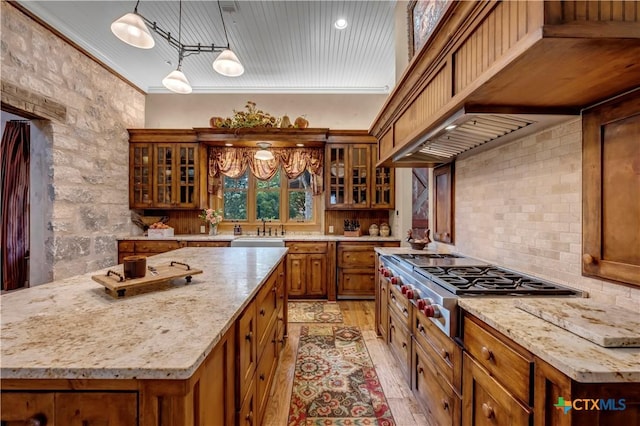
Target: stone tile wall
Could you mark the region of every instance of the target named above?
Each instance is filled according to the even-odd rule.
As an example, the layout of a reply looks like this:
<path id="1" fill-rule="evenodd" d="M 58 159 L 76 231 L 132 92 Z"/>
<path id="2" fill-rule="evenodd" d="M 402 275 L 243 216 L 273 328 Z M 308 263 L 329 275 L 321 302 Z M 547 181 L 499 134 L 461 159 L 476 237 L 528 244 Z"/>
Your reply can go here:
<path id="1" fill-rule="evenodd" d="M 42 240 L 46 247 L 47 259 L 38 259 L 51 264 L 55 280 L 113 265 L 117 260 L 116 237 L 130 232 L 130 212 L 128 206 L 128 135 L 126 129 L 144 127 L 145 95 L 126 83 L 6 2 L 2 2 L 1 76 L 2 80 L 66 106 L 66 121 L 47 121 L 43 132 L 48 135 L 47 157 L 52 158 L 47 193 L 51 208 L 47 234 Z"/>
<path id="2" fill-rule="evenodd" d="M 581 122 L 579 118 L 558 126 L 456 162 L 455 204 L 456 248 L 460 252 L 538 276 L 585 290 L 593 297 L 601 300 L 606 304 L 614 304 L 637 311 L 640 301 L 640 290 L 605 281 L 583 277 L 581 273 L 582 145 Z"/>

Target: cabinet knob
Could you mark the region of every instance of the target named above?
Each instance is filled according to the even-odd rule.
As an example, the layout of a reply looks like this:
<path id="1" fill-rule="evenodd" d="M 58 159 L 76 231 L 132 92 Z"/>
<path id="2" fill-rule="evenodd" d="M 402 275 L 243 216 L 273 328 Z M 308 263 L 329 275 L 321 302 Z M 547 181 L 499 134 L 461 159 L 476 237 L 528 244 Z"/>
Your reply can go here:
<path id="1" fill-rule="evenodd" d="M 418 367 L 418 369 L 417 370 L 420 375 L 422 375 L 424 373 L 424 369 L 422 367 Z"/>
<path id="2" fill-rule="evenodd" d="M 44 414 L 40 413 L 38 413 L 26 420 L 25 425 L 30 426 L 46 426 L 47 424 L 47 418 Z"/>
<path id="3" fill-rule="evenodd" d="M 253 413 L 251 410 L 245 417 L 245 419 L 249 424 L 253 424 Z"/>
<path id="4" fill-rule="evenodd" d="M 448 400 L 447 402 L 444 398 L 443 400 L 442 398 L 441 403 L 444 410 L 449 410 L 449 405 Z"/>
<path id="5" fill-rule="evenodd" d="M 262 308 L 259 313 L 261 316 L 265 316 L 265 310 L 266 309 Z"/>
<path id="6" fill-rule="evenodd" d="M 406 342 L 402 342 L 402 347 L 405 348 L 407 347 L 407 343 Z"/>
<path id="7" fill-rule="evenodd" d="M 247 341 L 251 341 L 252 337 L 252 331 L 248 331 L 250 332 L 246 334 L 245 338 Z"/>
<path id="8" fill-rule="evenodd" d="M 265 379 L 265 377 L 264 373 L 262 373 L 259 375 L 259 379 L 262 381 L 266 380 Z"/>
<path id="9" fill-rule="evenodd" d="M 587 265 L 591 265 L 597 263 L 596 259 L 591 255 L 587 253 L 586 253 L 582 255 L 583 262 Z"/>
<path id="10" fill-rule="evenodd" d="M 421 334 L 425 334 L 425 329 L 423 325 L 421 324 L 419 324 L 418 329 Z"/>
<path id="11" fill-rule="evenodd" d="M 482 406 L 482 411 L 486 418 L 491 418 L 494 416 L 494 412 L 493 408 L 488 404 L 490 403 L 483 403 Z"/>
<path id="12" fill-rule="evenodd" d="M 493 354 L 491 350 L 490 350 L 486 347 L 483 346 L 481 350 L 481 354 L 482 353 L 484 359 L 488 361 L 489 360 L 492 358 L 493 358 Z"/>
<path id="13" fill-rule="evenodd" d="M 442 358 L 447 359 L 449 359 L 449 353 L 443 348 L 440 353 L 442 357 Z"/>

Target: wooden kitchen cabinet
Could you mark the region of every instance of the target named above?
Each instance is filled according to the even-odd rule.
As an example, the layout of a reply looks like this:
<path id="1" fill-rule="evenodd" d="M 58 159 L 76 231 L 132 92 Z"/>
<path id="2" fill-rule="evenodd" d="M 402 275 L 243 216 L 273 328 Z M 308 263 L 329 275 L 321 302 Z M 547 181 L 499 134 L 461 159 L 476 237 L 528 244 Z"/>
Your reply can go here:
<path id="1" fill-rule="evenodd" d="M 375 160 L 377 156 L 376 140 L 363 131 L 329 131 L 328 142 L 325 149 L 325 185 L 326 195 L 325 208 L 338 210 L 371 208 L 376 209 L 391 209 L 395 208 L 394 187 L 394 170 L 388 167 L 376 168 Z"/>
<path id="2" fill-rule="evenodd" d="M 328 264 L 328 243 L 291 241 L 286 243 L 286 246 L 290 248 L 287 257 L 287 292 L 290 298 L 327 298 L 328 280 L 327 268 Z"/>
<path id="3" fill-rule="evenodd" d="M 54 425 L 77 426 L 105 426 L 136 425 L 138 421 L 137 392 L 48 392 L 44 393 L 26 392 L 3 392 L 1 396 L 2 413 L 0 417 L 3 426 L 20 425 Z"/>
<path id="4" fill-rule="evenodd" d="M 640 88 L 622 97 L 614 99 L 587 110 L 583 113 L 583 205 L 582 212 L 583 241 L 582 274 L 640 286 L 640 145 L 638 141 L 640 134 Z"/>
<path id="5" fill-rule="evenodd" d="M 435 192 L 434 207 L 434 225 L 433 240 L 450 244 L 454 244 L 454 164 L 450 163 L 435 168 L 433 173 L 434 177 L 434 188 Z"/>
<path id="6" fill-rule="evenodd" d="M 338 273 L 337 290 L 337 294 L 338 298 L 353 298 L 355 297 L 374 298 L 376 290 L 376 255 L 374 249 L 376 247 L 399 247 L 400 242 L 377 242 L 373 243 L 359 242 L 347 242 L 339 241 L 337 248 L 337 269 Z"/>
<path id="7" fill-rule="evenodd" d="M 196 209 L 201 207 L 203 185 L 200 167 L 206 161 L 206 149 L 197 142 L 195 131 L 189 130 L 174 130 L 130 129 L 130 146 L 129 200 L 131 209 Z"/>
<path id="8" fill-rule="evenodd" d="M 134 255 L 150 256 L 184 247 L 229 247 L 230 243 L 227 241 L 221 241 L 177 240 L 120 240 L 118 243 L 118 263 L 122 263 L 124 257 Z"/>

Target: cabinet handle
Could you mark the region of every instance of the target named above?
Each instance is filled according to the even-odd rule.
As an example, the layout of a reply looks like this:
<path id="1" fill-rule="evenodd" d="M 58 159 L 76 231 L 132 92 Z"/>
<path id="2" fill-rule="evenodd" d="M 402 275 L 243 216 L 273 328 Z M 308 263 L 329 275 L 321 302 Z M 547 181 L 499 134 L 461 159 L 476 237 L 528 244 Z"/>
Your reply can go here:
<path id="1" fill-rule="evenodd" d="M 246 334 L 245 338 L 247 341 L 251 341 L 252 339 L 252 333 L 253 335 L 252 331 L 248 331 L 250 332 Z"/>
<path id="2" fill-rule="evenodd" d="M 481 350 L 482 354 L 484 359 L 488 361 L 492 359 L 493 357 L 493 352 L 486 347 L 484 345 Z"/>
<path id="3" fill-rule="evenodd" d="M 408 347 L 407 346 L 406 342 L 402 342 L 402 347 L 404 348 Z"/>
<path id="4" fill-rule="evenodd" d="M 261 316 L 265 316 L 265 312 L 264 308 L 261 308 L 259 313 Z"/>
<path id="5" fill-rule="evenodd" d="M 395 327 L 392 323 L 390 326 L 390 330 L 391 328 L 392 330 L 396 328 Z"/>
<path id="6" fill-rule="evenodd" d="M 449 403 L 444 399 L 441 400 L 441 401 L 443 409 L 445 410 L 449 410 Z"/>
<path id="7" fill-rule="evenodd" d="M 442 358 L 447 359 L 449 359 L 449 353 L 443 348 L 442 348 L 440 353 L 442 357 Z"/>
<path id="8" fill-rule="evenodd" d="M 282 317 L 277 317 L 278 321 L 284 321 L 284 318 Z"/>
<path id="9" fill-rule="evenodd" d="M 271 291 L 274 293 L 278 292 L 277 291 L 277 288 L 274 286 Z"/>
<path id="10" fill-rule="evenodd" d="M 584 254 L 582 257 L 583 260 L 585 264 L 590 265 L 597 263 L 596 259 L 591 255 L 589 254 Z"/>
<path id="11" fill-rule="evenodd" d="M 44 414 L 40 413 L 38 413 L 26 420 L 25 424 L 28 426 L 46 426 L 47 422 L 47 418 Z"/>
<path id="12" fill-rule="evenodd" d="M 421 324 L 419 324 L 418 327 L 418 329 L 421 334 L 425 334 L 425 329 L 423 325 Z"/>
<path id="13" fill-rule="evenodd" d="M 423 375 L 424 371 L 425 370 L 421 367 L 417 367 L 419 368 L 417 370 L 420 375 Z"/>
<path id="14" fill-rule="evenodd" d="M 262 381 L 266 380 L 265 379 L 265 377 L 264 373 L 262 373 L 259 375 L 259 379 Z"/>
<path id="15" fill-rule="evenodd" d="M 249 424 L 253 424 L 253 412 L 251 411 L 245 416 L 245 420 L 249 422 Z"/>
<path id="16" fill-rule="evenodd" d="M 409 313 L 407 309 L 405 308 L 403 308 L 403 314 L 408 317 L 409 315 Z"/>
<path id="17" fill-rule="evenodd" d="M 490 403 L 483 403 L 482 406 L 482 411 L 486 418 L 490 418 L 494 416 L 494 412 L 493 408 L 488 404 Z"/>

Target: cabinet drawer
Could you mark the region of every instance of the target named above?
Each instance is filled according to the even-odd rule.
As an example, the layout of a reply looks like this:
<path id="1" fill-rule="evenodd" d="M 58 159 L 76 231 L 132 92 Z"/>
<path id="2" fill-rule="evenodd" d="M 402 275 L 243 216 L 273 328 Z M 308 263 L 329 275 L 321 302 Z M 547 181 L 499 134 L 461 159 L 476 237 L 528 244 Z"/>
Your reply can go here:
<path id="1" fill-rule="evenodd" d="M 4 425 L 5 422 L 16 422 L 14 424 L 28 425 L 29 424 L 40 424 L 40 423 L 29 423 L 29 421 L 39 419 L 42 424 L 48 424 L 55 421 L 54 407 L 55 395 L 53 392 L 44 393 L 26 392 L 12 392 L 2 391 L 0 394 L 0 404 L 2 408 L 0 415 L 0 419 Z"/>
<path id="2" fill-rule="evenodd" d="M 118 250 L 121 252 L 133 253 L 135 245 L 134 241 L 119 241 L 118 246 Z"/>
<path id="3" fill-rule="evenodd" d="M 410 371 L 412 350 L 411 346 L 412 340 L 408 329 L 402 320 L 392 311 L 389 316 L 388 339 L 389 347 L 396 358 L 399 366 L 408 384 L 411 385 L 411 376 Z"/>
<path id="4" fill-rule="evenodd" d="M 373 246 L 367 245 L 365 246 L 357 246 L 339 247 L 338 252 L 338 267 L 343 268 L 375 268 L 375 258 L 376 258 Z"/>
<path id="5" fill-rule="evenodd" d="M 187 243 L 187 247 L 229 247 L 230 245 L 231 244 L 227 241 L 188 241 Z"/>
<path id="6" fill-rule="evenodd" d="M 483 368 L 466 353 L 463 355 L 464 383 L 463 393 L 465 400 L 462 415 L 463 425 L 481 425 L 514 426 L 529 426 L 531 422 L 531 410 L 523 405 L 499 383 Z"/>
<path id="7" fill-rule="evenodd" d="M 286 245 L 289 249 L 289 253 L 327 253 L 327 243 L 307 242 L 297 242 L 287 242 Z"/>
<path id="8" fill-rule="evenodd" d="M 135 253 L 162 253 L 180 248 L 181 248 L 180 242 L 176 241 L 135 241 Z"/>
<path id="9" fill-rule="evenodd" d="M 338 295 L 375 296 L 375 274 L 368 270 L 356 269 L 345 269 L 340 271 L 338 285 Z"/>
<path id="10" fill-rule="evenodd" d="M 394 285 L 389 285 L 389 312 L 393 312 L 401 318 L 403 319 L 404 326 L 408 329 L 412 329 L 413 316 L 412 315 L 413 306 L 405 296 L 401 292 L 398 286 Z"/>
<path id="11" fill-rule="evenodd" d="M 241 406 L 238 415 L 238 426 L 255 426 L 257 418 L 257 407 L 255 393 L 255 384 L 252 380 L 249 385 L 248 392 L 246 395 L 241 396 L 242 405 Z"/>
<path id="12" fill-rule="evenodd" d="M 482 328 L 468 317 L 464 318 L 464 343 L 469 354 L 506 388 L 522 401 L 528 404 L 530 403 L 530 381 L 533 364 L 533 359 L 526 357 L 507 345 L 492 334 Z"/>
<path id="13" fill-rule="evenodd" d="M 444 426 L 447 425 L 456 426 L 460 424 L 461 408 L 461 399 L 447 381 L 443 380 L 433 367 L 430 357 L 425 354 L 420 346 L 416 344 L 414 350 L 413 390 L 418 400 L 424 404 L 428 411 L 428 416 L 435 420 L 435 424 Z"/>
<path id="14" fill-rule="evenodd" d="M 414 326 L 412 332 L 417 343 L 435 366 L 435 367 L 457 391 L 460 391 L 461 359 L 462 349 L 449 338 L 422 313 L 418 309 L 413 310 L 414 320 Z"/>
<path id="15" fill-rule="evenodd" d="M 277 309 L 277 292 L 276 281 L 277 273 L 273 273 L 259 291 L 256 300 L 256 314 L 258 355 L 258 357 L 268 343 L 268 330 L 271 326 Z"/>

